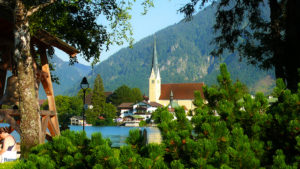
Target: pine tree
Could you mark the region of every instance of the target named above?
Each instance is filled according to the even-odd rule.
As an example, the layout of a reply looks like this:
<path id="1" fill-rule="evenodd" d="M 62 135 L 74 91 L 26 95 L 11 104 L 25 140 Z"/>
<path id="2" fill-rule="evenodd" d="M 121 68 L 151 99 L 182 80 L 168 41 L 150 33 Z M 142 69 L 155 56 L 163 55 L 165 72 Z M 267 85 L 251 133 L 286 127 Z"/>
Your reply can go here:
<path id="1" fill-rule="evenodd" d="M 102 112 L 105 102 L 106 98 L 104 94 L 104 88 L 101 76 L 98 74 L 94 82 L 94 88 L 93 88 L 91 101 L 93 108 L 90 112 L 89 110 L 87 114 L 87 119 L 89 123 L 94 123 L 97 118 Z"/>

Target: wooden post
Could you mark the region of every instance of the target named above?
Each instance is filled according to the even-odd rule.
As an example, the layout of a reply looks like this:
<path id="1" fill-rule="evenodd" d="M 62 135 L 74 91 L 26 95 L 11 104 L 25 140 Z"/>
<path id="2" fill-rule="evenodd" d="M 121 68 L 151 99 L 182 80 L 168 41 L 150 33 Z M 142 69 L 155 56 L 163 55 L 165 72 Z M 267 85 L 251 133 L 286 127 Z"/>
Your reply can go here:
<path id="1" fill-rule="evenodd" d="M 52 116 L 48 122 L 48 128 L 52 136 L 60 135 L 60 131 L 59 126 L 56 109 L 55 101 L 51 77 L 48 61 L 46 53 L 46 48 L 42 46 L 39 48 L 41 58 L 42 70 L 43 72 L 47 73 L 47 75 L 46 77 L 41 79 L 42 84 L 47 96 L 49 108 L 49 110 L 55 112 L 55 116 Z"/>
<path id="2" fill-rule="evenodd" d="M 2 65 L 0 65 L 1 66 L 0 69 L 0 100 L 1 100 L 4 94 L 5 84 L 6 83 L 7 69 L 10 67 L 8 66 L 9 64 L 10 57 L 9 50 L 7 49 L 3 51 L 5 51 L 1 57 L 2 61 Z M 2 104 L 0 102 L 0 109 L 2 108 Z"/>
<path id="3" fill-rule="evenodd" d="M 0 99 L 3 97 L 4 93 L 5 84 L 6 80 L 6 76 L 7 70 L 1 70 L 0 68 Z M 0 102 L 0 110 L 2 108 L 2 104 Z"/>

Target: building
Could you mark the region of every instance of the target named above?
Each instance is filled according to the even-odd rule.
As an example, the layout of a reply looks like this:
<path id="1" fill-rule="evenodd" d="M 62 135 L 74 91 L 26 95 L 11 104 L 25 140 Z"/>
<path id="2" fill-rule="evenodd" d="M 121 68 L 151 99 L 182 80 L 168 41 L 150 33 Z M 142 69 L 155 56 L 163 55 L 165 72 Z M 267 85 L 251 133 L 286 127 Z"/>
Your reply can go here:
<path id="1" fill-rule="evenodd" d="M 83 120 L 82 116 L 74 116 L 70 118 L 70 124 L 73 125 L 83 125 Z"/>
<path id="2" fill-rule="evenodd" d="M 154 39 L 153 55 L 151 73 L 149 79 L 149 101 L 152 102 L 156 102 L 164 106 L 166 106 L 170 105 L 170 97 L 172 97 L 172 101 L 176 103 L 178 103 L 178 105 L 186 107 L 188 110 L 192 110 L 195 108 L 193 104 L 194 96 L 194 92 L 196 91 L 200 91 L 203 98 L 203 93 L 202 88 L 204 84 L 205 83 L 179 83 L 161 84 L 161 78 L 159 69 L 158 65 L 158 61 L 156 47 L 156 42 Z"/>
<path id="3" fill-rule="evenodd" d="M 82 119 L 84 118 L 81 116 L 74 116 L 70 118 L 70 125 L 81 125 L 81 127 L 84 123 L 85 126 L 92 126 L 92 125 L 85 122 L 87 121 Z"/>
<path id="4" fill-rule="evenodd" d="M 133 116 L 133 115 L 141 117 L 145 120 L 150 119 L 152 114 L 158 107 L 162 107 L 162 105 L 158 103 L 154 102 L 140 101 L 142 102 L 134 103 L 123 103 L 118 106 L 118 110 L 120 111 L 120 117 L 123 118 L 129 116 Z"/>
<path id="5" fill-rule="evenodd" d="M 86 94 L 85 101 L 86 106 L 87 104 L 88 109 L 93 109 L 92 100 L 92 93 L 91 93 L 87 95 Z M 107 91 L 105 92 L 104 93 L 106 100 L 106 102 L 108 102 L 107 99 L 109 97 L 114 93 L 110 91 Z"/>

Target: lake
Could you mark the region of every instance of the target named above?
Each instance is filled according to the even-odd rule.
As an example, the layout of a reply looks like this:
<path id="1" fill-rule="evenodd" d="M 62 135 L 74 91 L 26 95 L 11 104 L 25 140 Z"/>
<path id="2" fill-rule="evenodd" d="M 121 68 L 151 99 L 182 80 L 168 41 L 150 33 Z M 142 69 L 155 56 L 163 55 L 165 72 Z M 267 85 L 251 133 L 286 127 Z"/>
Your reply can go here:
<path id="1" fill-rule="evenodd" d="M 125 141 L 129 134 L 130 129 L 134 129 L 138 128 L 142 130 L 146 129 L 148 133 L 155 133 L 160 131 L 157 128 L 153 127 L 134 127 L 114 126 L 102 126 L 104 127 L 96 126 L 85 126 L 85 131 L 88 137 L 90 138 L 92 134 L 93 133 L 97 132 L 101 132 L 102 136 L 105 138 L 109 138 L 112 142 L 112 147 L 119 147 L 123 145 L 126 145 Z M 71 131 L 82 131 L 82 126 L 79 126 L 71 125 L 69 126 Z M 19 134 L 15 131 L 14 132 L 10 134 L 13 135 L 18 143 L 19 141 L 20 143 L 20 138 Z M 0 123 L 0 127 L 9 126 L 9 124 L 5 123 Z"/>

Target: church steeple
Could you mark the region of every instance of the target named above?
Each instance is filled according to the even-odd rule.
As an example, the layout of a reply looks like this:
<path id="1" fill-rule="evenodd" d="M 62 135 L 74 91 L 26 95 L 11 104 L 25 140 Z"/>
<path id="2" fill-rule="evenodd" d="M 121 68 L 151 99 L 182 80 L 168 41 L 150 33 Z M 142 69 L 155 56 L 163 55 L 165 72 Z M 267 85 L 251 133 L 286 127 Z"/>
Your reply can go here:
<path id="1" fill-rule="evenodd" d="M 158 64 L 158 60 L 156 48 L 156 40 L 154 35 L 154 43 L 153 50 L 152 63 L 151 74 L 149 78 L 149 100 L 152 102 L 159 102 L 159 98 L 161 93 L 161 79 Z"/>
<path id="2" fill-rule="evenodd" d="M 153 55 L 152 62 L 152 66 L 151 70 L 155 70 L 154 71 L 156 77 L 159 71 L 158 64 L 157 54 L 156 45 L 156 38 L 154 35 L 154 40 Z"/>

